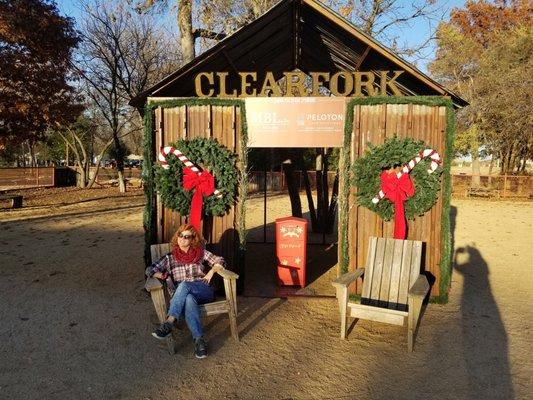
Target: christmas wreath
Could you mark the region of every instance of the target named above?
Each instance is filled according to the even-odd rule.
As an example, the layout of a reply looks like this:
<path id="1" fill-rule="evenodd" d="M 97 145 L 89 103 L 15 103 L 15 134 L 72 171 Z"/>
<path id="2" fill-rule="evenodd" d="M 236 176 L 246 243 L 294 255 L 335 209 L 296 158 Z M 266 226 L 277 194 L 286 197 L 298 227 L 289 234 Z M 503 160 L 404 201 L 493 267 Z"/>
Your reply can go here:
<path id="1" fill-rule="evenodd" d="M 207 171 L 215 178 L 216 195 L 210 195 L 203 198 L 202 214 L 219 216 L 224 214 L 234 203 L 236 199 L 236 190 L 238 182 L 238 173 L 235 165 L 236 161 L 235 154 L 218 143 L 215 139 L 195 138 L 190 140 L 181 139 L 169 145 L 171 148 L 179 150 L 175 153 L 182 153 L 188 160 L 202 171 Z M 183 177 L 191 170 L 176 156 L 169 154 L 164 163 L 155 167 L 155 184 L 164 205 L 169 208 L 178 212 L 183 215 L 188 215 L 191 208 L 191 203 L 193 196 L 193 190 L 187 190 Z"/>
<path id="2" fill-rule="evenodd" d="M 396 167 L 397 169 L 409 163 L 416 156 L 424 152 L 429 153 L 428 147 L 423 141 L 410 138 L 394 138 L 387 139 L 383 145 L 369 145 L 364 155 L 356 160 L 352 168 L 352 175 L 351 184 L 357 188 L 357 198 L 359 204 L 375 212 L 384 220 L 390 220 L 394 215 L 394 204 L 390 201 L 376 201 L 382 182 L 382 172 Z M 405 216 L 408 220 L 422 215 L 430 209 L 437 201 L 440 184 L 441 167 L 437 167 L 430 173 L 432 160 L 423 158 L 415 163 L 409 173 L 414 185 L 414 193 L 405 202 Z"/>

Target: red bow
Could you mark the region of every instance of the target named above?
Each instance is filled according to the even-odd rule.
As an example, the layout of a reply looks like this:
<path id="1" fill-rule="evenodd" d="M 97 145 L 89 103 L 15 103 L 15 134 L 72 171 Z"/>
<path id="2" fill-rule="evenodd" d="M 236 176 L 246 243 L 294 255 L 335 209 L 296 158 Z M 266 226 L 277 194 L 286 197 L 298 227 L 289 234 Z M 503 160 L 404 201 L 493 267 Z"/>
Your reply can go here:
<path id="1" fill-rule="evenodd" d="M 408 198 L 413 196 L 415 192 L 413 184 L 410 178 L 409 174 L 402 174 L 400 178 L 395 173 L 391 173 L 384 171 L 381 175 L 381 189 L 385 195 L 385 197 L 395 204 L 395 217 L 394 238 L 399 239 L 405 239 L 406 235 L 406 225 L 404 209 L 404 201 Z"/>
<path id="2" fill-rule="evenodd" d="M 215 188 L 214 183 L 214 177 L 209 172 L 205 171 L 198 174 L 188 167 L 183 169 L 183 188 L 189 191 L 195 190 L 192 199 L 189 218 L 189 223 L 195 227 L 196 229 L 200 231 L 200 226 L 202 213 L 203 197 L 213 194 Z"/>

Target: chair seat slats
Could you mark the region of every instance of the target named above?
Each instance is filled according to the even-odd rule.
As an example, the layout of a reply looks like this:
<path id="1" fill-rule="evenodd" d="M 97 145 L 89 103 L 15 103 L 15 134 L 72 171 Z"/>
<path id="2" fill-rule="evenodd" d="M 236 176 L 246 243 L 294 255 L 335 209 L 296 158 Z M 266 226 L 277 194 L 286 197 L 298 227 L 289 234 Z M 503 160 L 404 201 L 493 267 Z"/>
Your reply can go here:
<path id="1" fill-rule="evenodd" d="M 423 300 L 429 291 L 429 285 L 425 276 L 421 274 L 422 248 L 422 242 L 418 241 L 379 238 L 371 237 L 369 241 L 367 262 L 364 268 L 362 297 L 360 303 L 348 302 L 348 295 L 347 285 L 341 283 L 354 278 L 354 273 L 363 269 L 359 269 L 353 272 L 345 274 L 332 283 L 336 288 L 336 295 L 339 305 L 341 317 L 341 338 L 346 338 L 347 330 L 347 317 L 369 320 L 403 326 L 407 326 L 408 350 L 412 351 Z"/>

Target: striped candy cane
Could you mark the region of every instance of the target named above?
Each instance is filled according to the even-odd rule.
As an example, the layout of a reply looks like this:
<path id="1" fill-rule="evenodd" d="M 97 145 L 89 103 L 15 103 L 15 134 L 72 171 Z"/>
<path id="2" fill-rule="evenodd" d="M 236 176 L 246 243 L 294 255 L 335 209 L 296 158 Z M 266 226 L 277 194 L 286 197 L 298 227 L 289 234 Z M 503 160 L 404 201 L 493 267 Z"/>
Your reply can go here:
<path id="1" fill-rule="evenodd" d="M 420 151 L 418 155 L 407 163 L 403 167 L 397 174 L 398 179 L 405 173 L 410 173 L 413 168 L 423 159 L 428 157 L 431 159 L 430 168 L 426 171 L 429 173 L 433 173 L 441 162 L 440 156 L 435 150 L 431 149 L 425 149 Z M 372 203 L 376 204 L 386 195 L 381 189 L 376 196 L 372 199 Z"/>
<path id="2" fill-rule="evenodd" d="M 192 171 L 201 176 L 201 171 L 179 150 L 170 146 L 165 147 L 161 148 L 158 158 L 163 168 L 166 169 L 170 168 L 168 164 L 167 159 L 168 155 L 171 154 L 175 155 L 185 166 L 191 168 Z M 214 189 L 214 195 L 218 198 L 222 198 L 222 193 L 218 189 Z"/>

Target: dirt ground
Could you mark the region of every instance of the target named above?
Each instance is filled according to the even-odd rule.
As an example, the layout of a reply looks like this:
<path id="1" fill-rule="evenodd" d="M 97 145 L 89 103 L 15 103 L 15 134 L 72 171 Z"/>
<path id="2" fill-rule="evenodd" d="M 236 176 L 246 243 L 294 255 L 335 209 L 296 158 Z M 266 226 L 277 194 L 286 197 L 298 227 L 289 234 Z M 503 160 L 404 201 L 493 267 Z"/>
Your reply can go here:
<path id="1" fill-rule="evenodd" d="M 102 199 L 73 204 L 61 200 L 59 193 L 48 192 L 58 202 L 53 206 L 31 204 L 21 210 L 0 210 L 0 294 L 0 398 L 5 399 L 399 399 L 527 399 L 533 397 L 532 338 L 531 330 L 533 285 L 532 262 L 533 203 L 453 200 L 454 242 L 457 254 L 449 303 L 445 305 L 429 304 L 423 315 L 414 353 L 406 353 L 406 331 L 399 327 L 359 320 L 344 342 L 339 337 L 339 316 L 335 299 L 300 297 L 278 298 L 238 297 L 240 342 L 231 340 L 226 317 L 206 318 L 205 329 L 211 355 L 202 361 L 194 358 L 190 337 L 185 330 L 177 355 L 169 355 L 165 347 L 150 336 L 156 317 L 149 299 L 143 290 L 143 265 L 142 196 L 138 192 L 122 197 L 114 191 L 100 194 Z"/>

